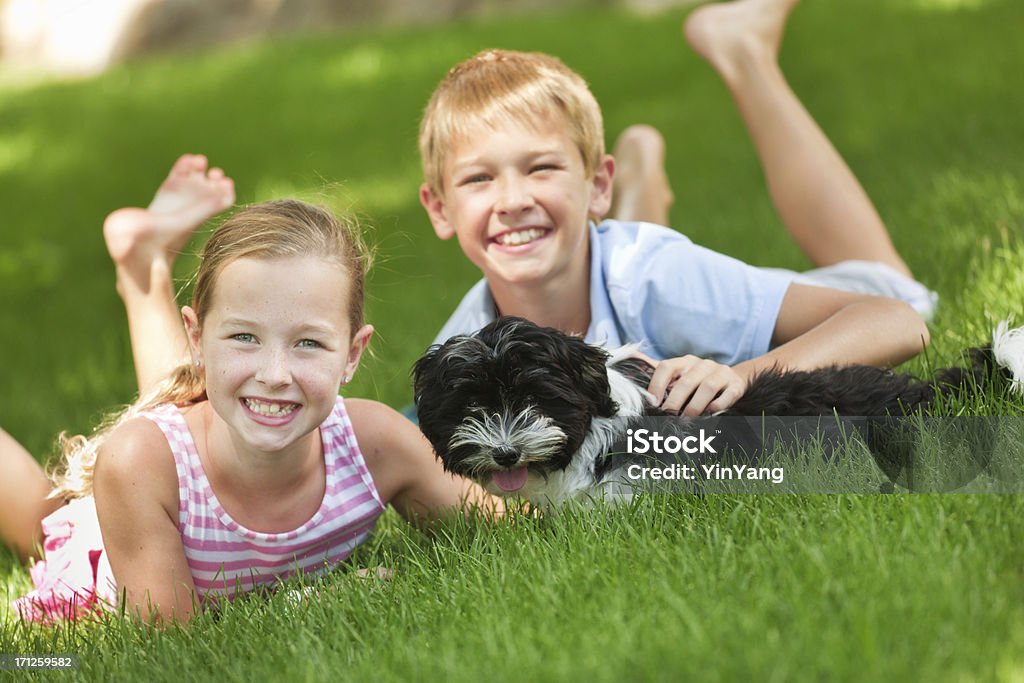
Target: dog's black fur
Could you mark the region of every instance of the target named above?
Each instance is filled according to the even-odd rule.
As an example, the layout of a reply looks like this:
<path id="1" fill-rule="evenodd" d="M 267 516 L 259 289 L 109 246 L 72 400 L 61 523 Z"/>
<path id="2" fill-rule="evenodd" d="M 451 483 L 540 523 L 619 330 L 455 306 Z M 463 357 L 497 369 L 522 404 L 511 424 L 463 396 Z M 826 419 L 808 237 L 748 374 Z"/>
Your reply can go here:
<path id="1" fill-rule="evenodd" d="M 448 471 L 468 475 L 461 463 L 476 450 L 472 447 L 450 447 L 452 435 L 470 413 L 481 412 L 491 414 L 518 413 L 537 408 L 564 433 L 565 441 L 548 469 L 563 469 L 582 444 L 593 417 L 613 417 L 620 409 L 611 395 L 607 365 L 608 352 L 551 328 L 542 328 L 519 318 L 503 317 L 472 335 L 454 337 L 442 345 L 433 347 L 414 366 L 414 390 L 420 427 Z"/>
<path id="2" fill-rule="evenodd" d="M 430 349 L 414 366 L 414 388 L 420 427 L 448 471 L 481 479 L 492 473 L 524 465 L 545 478 L 568 469 L 594 431 L 609 418 L 666 415 L 652 404 L 646 389 L 652 369 L 645 361 L 623 354 L 623 358 L 552 328 L 543 328 L 522 319 L 505 317 L 497 320 L 472 335 L 455 337 Z M 900 416 L 930 410 L 941 397 L 986 385 L 996 377 L 1009 377 L 1009 373 L 996 365 L 991 347 L 970 350 L 970 367 L 943 369 L 930 380 L 863 365 L 829 367 L 810 371 L 765 371 L 754 378 L 741 398 L 723 415 L 730 416 Z M 588 474 L 599 480 L 600 456 L 596 456 Z"/>

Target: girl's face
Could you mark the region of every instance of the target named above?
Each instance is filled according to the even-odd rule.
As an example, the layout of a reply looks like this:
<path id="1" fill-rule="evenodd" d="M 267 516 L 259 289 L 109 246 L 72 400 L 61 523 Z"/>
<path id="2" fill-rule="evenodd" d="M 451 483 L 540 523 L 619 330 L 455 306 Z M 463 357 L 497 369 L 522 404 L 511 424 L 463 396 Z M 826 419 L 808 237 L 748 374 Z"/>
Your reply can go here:
<path id="1" fill-rule="evenodd" d="M 202 361 L 210 404 L 240 442 L 260 452 L 281 451 L 318 428 L 333 408 L 340 387 L 354 373 L 373 330 L 369 325 L 353 333 L 348 320 L 349 274 L 336 263 L 316 257 L 302 256 L 270 259 L 240 258 L 225 266 L 218 277 L 205 321 L 200 329 L 195 312 L 189 306 L 182 309 L 194 357 Z"/>

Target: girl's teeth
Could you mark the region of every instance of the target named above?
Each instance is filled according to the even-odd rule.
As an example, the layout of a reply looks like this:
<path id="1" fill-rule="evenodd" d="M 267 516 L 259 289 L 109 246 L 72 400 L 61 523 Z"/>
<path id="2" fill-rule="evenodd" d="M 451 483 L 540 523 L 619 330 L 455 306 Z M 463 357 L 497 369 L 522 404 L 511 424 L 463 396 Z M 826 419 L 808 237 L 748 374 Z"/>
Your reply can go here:
<path id="1" fill-rule="evenodd" d="M 246 404 L 249 409 L 258 414 L 265 416 L 273 416 L 286 415 L 292 412 L 297 407 L 293 404 L 285 405 L 274 403 L 267 403 L 246 399 Z"/>

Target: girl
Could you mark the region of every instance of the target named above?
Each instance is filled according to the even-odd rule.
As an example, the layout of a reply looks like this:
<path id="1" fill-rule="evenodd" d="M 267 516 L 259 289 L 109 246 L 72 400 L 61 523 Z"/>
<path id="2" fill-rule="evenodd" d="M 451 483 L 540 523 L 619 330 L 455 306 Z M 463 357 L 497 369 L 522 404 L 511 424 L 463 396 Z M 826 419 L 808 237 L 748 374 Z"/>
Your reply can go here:
<path id="1" fill-rule="evenodd" d="M 118 272 L 118 290 L 126 304 L 142 398 L 90 439 L 68 439 L 66 464 L 51 498 L 72 500 L 44 519 L 46 558 L 31 570 L 36 590 L 15 602 L 25 618 L 67 617 L 124 601 L 129 612 L 151 622 L 186 621 L 207 601 L 265 587 L 297 571 L 319 572 L 345 559 L 368 534 L 387 503 L 415 524 L 425 524 L 466 504 L 492 504 L 477 486 L 445 474 L 415 426 L 381 403 L 340 399 L 338 390 L 351 379 L 374 330 L 363 322 L 364 253 L 354 233 L 321 208 L 290 200 L 255 205 L 237 213 L 216 230 L 204 248 L 191 305 L 182 309 L 186 333 L 172 319 L 171 261 L 196 226 L 234 201 L 232 182 L 197 155 L 180 158 L 148 210 L 124 208 L 108 217 L 104 233 Z M 157 379 L 187 344 L 190 361 L 174 369 L 166 380 Z"/>

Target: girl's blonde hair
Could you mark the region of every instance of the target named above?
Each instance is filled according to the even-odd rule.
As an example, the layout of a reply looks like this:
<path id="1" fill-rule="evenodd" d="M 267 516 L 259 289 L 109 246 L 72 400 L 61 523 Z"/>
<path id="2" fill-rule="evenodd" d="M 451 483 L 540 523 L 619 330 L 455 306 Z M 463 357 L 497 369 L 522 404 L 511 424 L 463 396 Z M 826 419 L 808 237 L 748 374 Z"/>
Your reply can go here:
<path id="1" fill-rule="evenodd" d="M 311 256 L 335 262 L 348 271 L 350 283 L 347 312 L 352 334 L 363 325 L 365 277 L 371 258 L 354 221 L 342 222 L 328 209 L 297 200 L 279 200 L 254 205 L 241 210 L 226 221 L 213 233 L 202 250 L 191 303 L 201 326 L 211 308 L 215 286 L 220 274 L 229 263 L 242 258 L 269 259 L 303 256 Z M 108 434 L 120 425 L 146 411 L 165 403 L 185 405 L 205 400 L 205 382 L 197 367 L 189 362 L 178 367 L 163 381 L 128 407 L 104 420 L 90 436 L 60 434 L 59 442 L 63 457 L 61 467 L 53 474 L 54 488 L 51 497 L 77 498 L 91 493 L 94 467 L 98 450 Z"/>
<path id="2" fill-rule="evenodd" d="M 547 54 L 493 49 L 481 52 L 453 67 L 435 90 L 427 106 L 420 126 L 419 147 L 425 182 L 437 195 L 444 195 L 444 167 L 450 150 L 460 135 L 475 126 L 493 127 L 509 123 L 531 127 L 543 120 L 555 117 L 564 122 L 583 159 L 584 169 L 588 175 L 595 171 L 605 153 L 603 123 L 599 105 L 582 77 L 556 58 Z"/>

